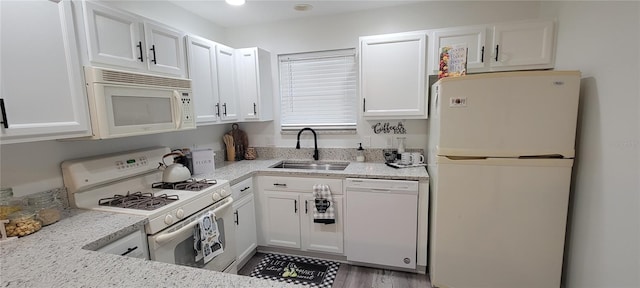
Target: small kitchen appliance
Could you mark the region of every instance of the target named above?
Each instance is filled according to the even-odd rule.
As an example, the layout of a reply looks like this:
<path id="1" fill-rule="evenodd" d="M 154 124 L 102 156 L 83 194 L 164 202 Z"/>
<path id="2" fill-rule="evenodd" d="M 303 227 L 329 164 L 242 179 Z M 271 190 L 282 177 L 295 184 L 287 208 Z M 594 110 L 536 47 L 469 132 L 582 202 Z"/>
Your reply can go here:
<path id="1" fill-rule="evenodd" d="M 233 215 L 231 191 L 228 181 L 207 179 L 202 176 L 177 182 L 163 182 L 164 172 L 157 168 L 164 156 L 172 155 L 170 149 L 165 147 L 158 147 L 88 158 L 64 161 L 62 165 L 63 180 L 68 191 L 70 205 L 77 208 L 138 215 L 148 218 L 148 222 L 145 226 L 149 249 L 149 258 L 156 261 L 195 267 L 212 270 L 235 273 L 235 229 Z M 224 247 L 224 252 L 206 264 L 202 259 L 196 260 L 197 253 L 194 249 L 194 228 L 203 215 L 212 211 L 216 216 L 216 223 L 219 231 L 218 240 Z"/>

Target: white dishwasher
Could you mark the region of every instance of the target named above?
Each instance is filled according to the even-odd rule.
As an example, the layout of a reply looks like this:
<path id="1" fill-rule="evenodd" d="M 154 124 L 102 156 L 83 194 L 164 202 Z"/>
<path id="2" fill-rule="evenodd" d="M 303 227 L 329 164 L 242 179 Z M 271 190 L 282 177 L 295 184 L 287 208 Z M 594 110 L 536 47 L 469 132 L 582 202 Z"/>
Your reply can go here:
<path id="1" fill-rule="evenodd" d="M 347 260 L 356 262 L 367 263 L 411 269 L 416 269 L 418 200 L 418 181 L 386 180 L 347 178 L 345 184 L 346 203 L 345 216 L 345 248 Z"/>

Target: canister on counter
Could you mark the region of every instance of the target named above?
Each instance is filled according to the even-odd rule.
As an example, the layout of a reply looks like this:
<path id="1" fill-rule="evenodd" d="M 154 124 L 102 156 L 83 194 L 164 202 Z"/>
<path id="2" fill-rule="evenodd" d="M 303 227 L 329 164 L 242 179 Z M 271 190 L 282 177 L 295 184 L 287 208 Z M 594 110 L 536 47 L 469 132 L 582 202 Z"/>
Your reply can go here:
<path id="1" fill-rule="evenodd" d="M 9 214 L 8 218 L 10 222 L 5 226 L 6 232 L 8 237 L 12 237 L 16 236 L 21 237 L 29 235 L 40 230 L 42 226 L 41 222 L 36 218 L 36 213 L 31 210 L 28 209 L 19 211 Z"/>
<path id="2" fill-rule="evenodd" d="M 63 206 L 61 202 L 58 198 L 58 193 L 56 189 L 30 195 L 27 199 L 28 207 L 36 212 L 36 217 L 41 221 L 43 226 L 49 225 L 55 223 L 61 219 L 61 214 Z"/>
<path id="3" fill-rule="evenodd" d="M 8 215 L 14 212 L 22 210 L 22 201 L 13 197 L 13 192 L 12 188 L 0 188 L 0 220 L 7 219 Z"/>

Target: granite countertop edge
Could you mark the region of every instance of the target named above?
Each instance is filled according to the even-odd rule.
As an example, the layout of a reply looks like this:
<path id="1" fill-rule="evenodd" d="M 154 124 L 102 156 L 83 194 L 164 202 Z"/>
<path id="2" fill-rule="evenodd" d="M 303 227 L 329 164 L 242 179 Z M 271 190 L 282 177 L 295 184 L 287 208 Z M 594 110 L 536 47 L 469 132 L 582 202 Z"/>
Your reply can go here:
<path id="1" fill-rule="evenodd" d="M 196 287 L 304 287 L 296 285 L 158 262 L 109 254 L 93 251 L 138 229 L 142 229 L 148 220 L 142 216 L 95 211 L 76 209 L 68 209 L 63 213 L 65 217 L 57 223 L 44 227 L 39 231 L 31 235 L 11 241 L 0 242 L 0 287 Z M 320 177 L 394 179 L 428 181 L 428 175 L 424 167 L 396 169 L 387 166 L 383 163 L 363 162 L 352 162 L 344 171 L 315 171 L 291 169 L 278 169 L 269 167 L 284 159 L 264 159 L 233 162 L 226 162 L 215 170 L 213 178 L 229 180 L 232 185 L 255 175 L 278 175 Z"/>

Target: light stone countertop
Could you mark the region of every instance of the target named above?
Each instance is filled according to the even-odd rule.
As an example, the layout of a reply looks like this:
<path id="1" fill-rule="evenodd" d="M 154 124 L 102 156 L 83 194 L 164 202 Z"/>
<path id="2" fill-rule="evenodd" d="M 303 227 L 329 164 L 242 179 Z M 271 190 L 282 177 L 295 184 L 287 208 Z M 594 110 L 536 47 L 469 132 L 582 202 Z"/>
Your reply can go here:
<path id="1" fill-rule="evenodd" d="M 122 256 L 87 250 L 98 248 L 118 238 L 143 227 L 147 220 L 141 216 L 72 209 L 67 217 L 54 224 L 44 227 L 34 234 L 8 242 L 0 242 L 0 287 L 7 287 L 304 287 L 248 277 Z"/>
<path id="2" fill-rule="evenodd" d="M 229 180 L 232 185 L 255 175 L 279 175 L 312 177 L 364 178 L 428 181 L 429 177 L 425 167 L 402 168 L 398 169 L 390 167 L 383 163 L 375 162 L 351 162 L 345 170 L 314 170 L 294 169 L 268 168 L 285 159 L 269 159 L 265 160 L 246 160 L 235 162 L 225 162 L 220 165 L 217 163 L 216 169 L 214 175 L 206 175 L 207 178 Z M 322 160 L 314 162 L 320 163 L 347 162 L 339 160 Z M 308 161 L 310 160 L 290 159 L 286 161 Z"/>
<path id="3" fill-rule="evenodd" d="M 66 212 L 67 216 L 57 223 L 44 227 L 34 234 L 8 242 L 0 242 L 0 287 L 7 287 L 304 287 L 299 286 L 224 273 L 91 251 L 103 246 L 112 241 L 143 227 L 148 220 L 141 216 L 72 209 Z M 256 174 L 319 177 L 394 179 L 429 181 L 425 167 L 396 169 L 387 166 L 383 163 L 363 162 L 351 162 L 344 171 L 322 171 L 268 168 L 283 159 L 271 159 L 269 160 L 248 160 L 236 162 L 226 162 L 216 168 L 214 175 L 207 175 L 214 179 L 225 179 L 230 181 L 232 185 Z M 317 161 L 320 163 L 341 162 L 337 161 Z"/>

